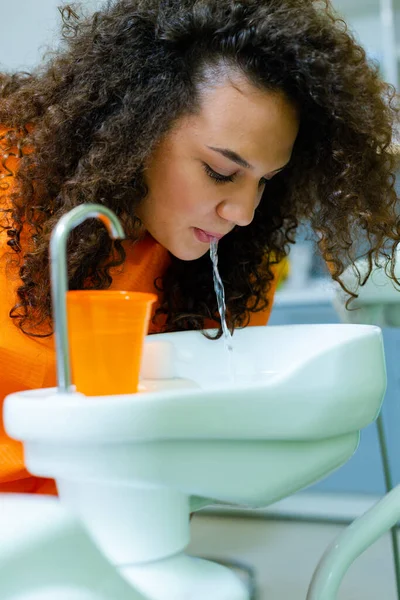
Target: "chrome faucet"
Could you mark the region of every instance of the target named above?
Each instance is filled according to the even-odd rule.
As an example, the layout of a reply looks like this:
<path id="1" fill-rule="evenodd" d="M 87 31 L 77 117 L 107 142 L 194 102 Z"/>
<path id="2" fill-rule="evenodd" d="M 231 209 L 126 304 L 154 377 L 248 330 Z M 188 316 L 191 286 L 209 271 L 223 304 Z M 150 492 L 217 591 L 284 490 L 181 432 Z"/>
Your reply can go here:
<path id="1" fill-rule="evenodd" d="M 107 228 L 111 239 L 125 239 L 125 234 L 123 228 L 118 218 L 110 209 L 98 204 L 84 204 L 73 209 L 62 217 L 57 224 L 51 236 L 50 245 L 51 293 L 52 297 L 53 317 L 56 350 L 57 378 L 58 391 L 62 393 L 72 392 L 71 383 L 71 375 L 67 319 L 66 296 L 68 288 L 67 259 L 67 240 L 71 230 L 90 218 L 99 218 Z"/>

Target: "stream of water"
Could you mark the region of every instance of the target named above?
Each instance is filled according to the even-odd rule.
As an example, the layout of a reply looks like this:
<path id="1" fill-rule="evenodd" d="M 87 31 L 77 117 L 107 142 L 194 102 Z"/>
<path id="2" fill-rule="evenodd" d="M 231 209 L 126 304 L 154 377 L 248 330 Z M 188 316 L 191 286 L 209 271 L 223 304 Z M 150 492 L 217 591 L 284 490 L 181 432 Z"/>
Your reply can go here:
<path id="1" fill-rule="evenodd" d="M 218 266 L 218 242 L 215 238 L 211 243 L 210 248 L 210 255 L 213 267 L 213 275 L 214 285 L 221 322 L 224 338 L 225 346 L 228 352 L 229 362 L 229 372 L 231 380 L 235 382 L 235 374 L 233 362 L 233 339 L 226 322 L 226 307 L 224 286 L 219 273 Z"/>

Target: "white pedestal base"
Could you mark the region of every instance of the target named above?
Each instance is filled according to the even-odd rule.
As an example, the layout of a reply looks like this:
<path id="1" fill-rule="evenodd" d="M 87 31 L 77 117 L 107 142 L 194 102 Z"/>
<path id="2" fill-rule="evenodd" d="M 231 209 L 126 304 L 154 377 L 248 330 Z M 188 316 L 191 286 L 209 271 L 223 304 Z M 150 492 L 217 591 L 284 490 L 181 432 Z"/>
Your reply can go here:
<path id="1" fill-rule="evenodd" d="M 175 490 L 163 487 L 149 486 L 117 485 L 110 483 L 70 481 L 57 479 L 57 485 L 61 501 L 71 510 L 77 514 L 95 542 L 112 565 L 117 568 L 123 565 L 128 565 L 155 562 L 177 554 L 187 546 L 190 537 L 189 524 L 189 497 Z"/>
<path id="2" fill-rule="evenodd" d="M 222 565 L 201 559 L 188 556 L 182 553 L 163 560 L 119 569 L 120 574 L 140 592 L 151 600 L 249 600 L 249 594 L 241 580 L 230 570 Z"/>

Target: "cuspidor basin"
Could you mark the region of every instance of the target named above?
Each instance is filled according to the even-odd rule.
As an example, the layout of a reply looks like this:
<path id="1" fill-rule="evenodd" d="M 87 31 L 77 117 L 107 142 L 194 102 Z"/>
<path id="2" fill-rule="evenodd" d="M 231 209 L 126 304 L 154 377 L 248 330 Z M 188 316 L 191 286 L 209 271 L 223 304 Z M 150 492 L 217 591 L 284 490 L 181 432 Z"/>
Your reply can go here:
<path id="1" fill-rule="evenodd" d="M 26 465 L 32 474 L 56 479 L 60 497 L 79 515 L 106 556 L 137 585 L 135 566 L 167 558 L 182 552 L 189 540 L 190 497 L 197 497 L 198 507 L 218 501 L 254 507 L 266 506 L 318 480 L 347 461 L 357 447 L 360 430 L 377 418 L 386 388 L 386 373 L 381 330 L 375 326 L 353 325 L 299 325 L 275 327 L 252 327 L 234 332 L 234 356 L 229 356 L 223 340 L 209 340 L 200 332 L 185 332 L 147 336 L 145 345 L 168 341 L 172 344 L 174 367 L 177 376 L 194 381 L 200 387 L 124 395 L 86 397 L 79 393 L 59 394 L 55 388 L 16 393 L 7 397 L 4 409 L 4 421 L 8 435 L 24 443 Z"/>

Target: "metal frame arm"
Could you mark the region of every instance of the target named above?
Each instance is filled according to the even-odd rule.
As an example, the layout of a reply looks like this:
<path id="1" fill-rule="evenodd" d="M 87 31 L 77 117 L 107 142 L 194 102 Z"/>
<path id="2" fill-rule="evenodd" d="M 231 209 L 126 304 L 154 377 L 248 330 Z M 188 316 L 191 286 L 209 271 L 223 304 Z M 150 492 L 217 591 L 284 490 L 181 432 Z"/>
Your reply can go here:
<path id="1" fill-rule="evenodd" d="M 379 538 L 396 524 L 400 517 L 400 484 L 390 492 L 361 517 L 356 520 L 345 530 L 339 535 L 323 556 L 315 572 L 308 591 L 307 600 L 336 600 L 338 591 L 345 575 L 352 564 L 361 554 Z"/>

